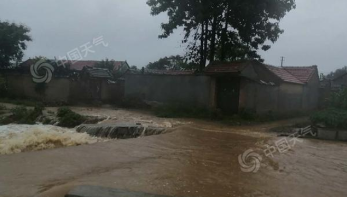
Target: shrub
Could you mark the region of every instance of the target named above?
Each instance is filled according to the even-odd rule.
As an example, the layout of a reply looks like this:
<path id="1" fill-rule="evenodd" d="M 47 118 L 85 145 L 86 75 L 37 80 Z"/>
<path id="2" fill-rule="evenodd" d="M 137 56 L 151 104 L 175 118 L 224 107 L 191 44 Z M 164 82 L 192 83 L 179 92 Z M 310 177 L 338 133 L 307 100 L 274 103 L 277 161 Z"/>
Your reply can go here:
<path id="1" fill-rule="evenodd" d="M 332 108 L 314 113 L 310 118 L 311 120 L 314 124 L 318 124 L 322 123 L 329 127 L 333 128 L 342 129 L 347 129 L 347 111 L 342 109 L 337 109 Z"/>
<path id="2" fill-rule="evenodd" d="M 33 110 L 29 110 L 25 107 L 21 106 L 11 109 L 11 111 L 12 115 L 6 118 L 6 120 L 3 120 L 4 122 L 9 123 L 13 122 L 21 124 L 35 124 L 36 119 L 40 116 L 42 115 L 42 110 L 43 112 L 44 108 L 42 105 L 37 105 Z"/>
<path id="3" fill-rule="evenodd" d="M 341 89 L 341 90 L 337 92 L 332 94 L 329 99 L 329 103 L 330 107 L 334 108 L 347 110 L 347 89 Z"/>
<path id="4" fill-rule="evenodd" d="M 63 117 L 68 114 L 71 113 L 73 113 L 71 109 L 67 107 L 63 107 L 59 108 L 57 113 L 57 117 Z"/>
<path id="5" fill-rule="evenodd" d="M 59 107 L 57 116 L 59 117 L 59 126 L 71 128 L 75 127 L 81 124 L 86 121 L 86 118 L 83 116 L 74 112 L 70 109 L 65 107 L 61 108 L 60 109 Z"/>

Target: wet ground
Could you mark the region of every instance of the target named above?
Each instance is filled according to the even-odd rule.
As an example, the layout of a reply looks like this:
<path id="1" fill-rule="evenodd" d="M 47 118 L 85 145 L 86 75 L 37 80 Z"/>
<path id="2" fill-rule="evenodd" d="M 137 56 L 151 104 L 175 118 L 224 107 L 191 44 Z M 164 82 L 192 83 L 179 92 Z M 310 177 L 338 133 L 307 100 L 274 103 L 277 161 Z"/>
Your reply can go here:
<path id="1" fill-rule="evenodd" d="M 273 158 L 265 156 L 263 151 L 266 144 L 275 144 L 283 138 L 276 138 L 276 134 L 267 132 L 270 128 L 294 123 L 291 121 L 285 121 L 262 125 L 242 127 L 231 127 L 215 123 L 197 121 L 193 123 L 173 128 L 173 132 L 167 134 L 134 139 L 112 141 L 80 146 L 0 156 L 0 196 L 5 197 L 27 196 L 60 197 L 76 185 L 98 185 L 128 190 L 175 196 L 190 197 L 225 197 L 229 196 L 250 197 L 301 197 L 314 196 L 318 197 L 329 196 L 339 197 L 347 196 L 347 143 L 300 139 L 290 148 L 282 153 L 276 152 Z M 256 173 L 246 173 L 241 170 L 238 157 L 251 148 L 256 153 L 262 157 L 260 168 Z M 257 164 L 251 156 L 247 161 L 248 165 Z"/>

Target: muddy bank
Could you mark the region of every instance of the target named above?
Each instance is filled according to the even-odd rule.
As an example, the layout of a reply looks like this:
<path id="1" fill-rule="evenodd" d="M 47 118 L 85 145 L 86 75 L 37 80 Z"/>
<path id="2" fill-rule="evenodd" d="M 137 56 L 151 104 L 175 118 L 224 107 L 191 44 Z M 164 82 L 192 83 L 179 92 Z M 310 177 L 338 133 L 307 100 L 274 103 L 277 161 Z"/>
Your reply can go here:
<path id="1" fill-rule="evenodd" d="M 241 171 L 238 156 L 250 148 L 256 151 L 262 151 L 264 143 L 276 142 L 278 138 L 271 134 L 264 132 L 266 129 L 284 124 L 284 122 L 248 127 L 227 127 L 215 124 L 183 126 L 175 129 L 169 134 L 141 138 L 58 149 L 24 153 L 15 155 L 0 156 L 0 196 L 31 196 L 62 197 L 68 190 L 77 185 L 98 185 L 128 190 L 167 195 L 187 197 L 222 197 L 237 196 L 241 197 L 256 196 L 286 197 L 327 196 L 343 197 L 347 195 L 345 184 L 347 180 L 346 162 L 347 145 L 343 143 L 334 143 L 305 139 L 293 149 L 283 154 L 276 154 L 274 158 L 269 157 L 263 158 L 260 170 L 256 173 L 245 173 Z"/>

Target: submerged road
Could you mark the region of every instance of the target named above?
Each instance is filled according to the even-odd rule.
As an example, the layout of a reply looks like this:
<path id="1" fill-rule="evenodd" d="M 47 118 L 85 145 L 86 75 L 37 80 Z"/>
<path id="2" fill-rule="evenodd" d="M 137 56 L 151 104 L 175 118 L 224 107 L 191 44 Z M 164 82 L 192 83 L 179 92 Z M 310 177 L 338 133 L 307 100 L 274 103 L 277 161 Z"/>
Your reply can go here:
<path id="1" fill-rule="evenodd" d="M 295 146 L 281 153 L 274 153 L 274 157 L 262 155 L 265 144 L 276 144 L 280 139 L 274 134 L 265 131 L 272 127 L 282 125 L 282 121 L 274 124 L 244 127 L 230 127 L 213 124 L 194 124 L 176 128 L 170 133 L 162 135 L 126 140 L 119 140 L 89 145 L 0 156 L 0 197 L 25 197 L 29 196 L 52 197 L 63 197 L 69 190 L 78 185 L 97 185 L 121 189 L 173 196 L 190 197 L 227 197 L 231 196 L 240 197 L 323 197 L 327 196 L 342 197 L 347 196 L 347 143 L 332 142 L 304 139 L 296 142 Z M 238 157 L 246 151 L 251 149 L 262 156 L 260 169 L 255 173 L 246 173 L 241 170 Z M 248 163 L 257 165 L 253 158 L 249 158 Z"/>

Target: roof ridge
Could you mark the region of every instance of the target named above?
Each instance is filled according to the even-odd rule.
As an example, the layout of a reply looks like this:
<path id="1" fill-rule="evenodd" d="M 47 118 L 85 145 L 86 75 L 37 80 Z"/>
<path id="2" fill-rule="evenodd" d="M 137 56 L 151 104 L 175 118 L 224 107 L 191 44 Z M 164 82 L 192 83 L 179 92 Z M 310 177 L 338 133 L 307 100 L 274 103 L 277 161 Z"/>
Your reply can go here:
<path id="1" fill-rule="evenodd" d="M 279 67 L 267 64 L 263 64 L 267 67 L 270 68 L 269 70 L 274 74 L 280 78 L 282 80 L 288 82 L 300 84 L 304 84 L 304 82 L 302 81 L 290 72 L 283 67 Z M 284 70 L 284 72 L 292 77 L 297 80 L 296 82 L 288 80 L 289 79 L 285 79 L 278 75 L 278 73 L 275 73 L 273 70 L 272 72 L 271 68 L 274 69 L 281 70 L 283 72 Z"/>
<path id="2" fill-rule="evenodd" d="M 311 65 L 313 66 L 285 66 L 282 68 L 296 68 L 298 69 L 303 68 L 301 69 L 310 68 L 314 68 L 318 67 L 315 65 Z"/>

